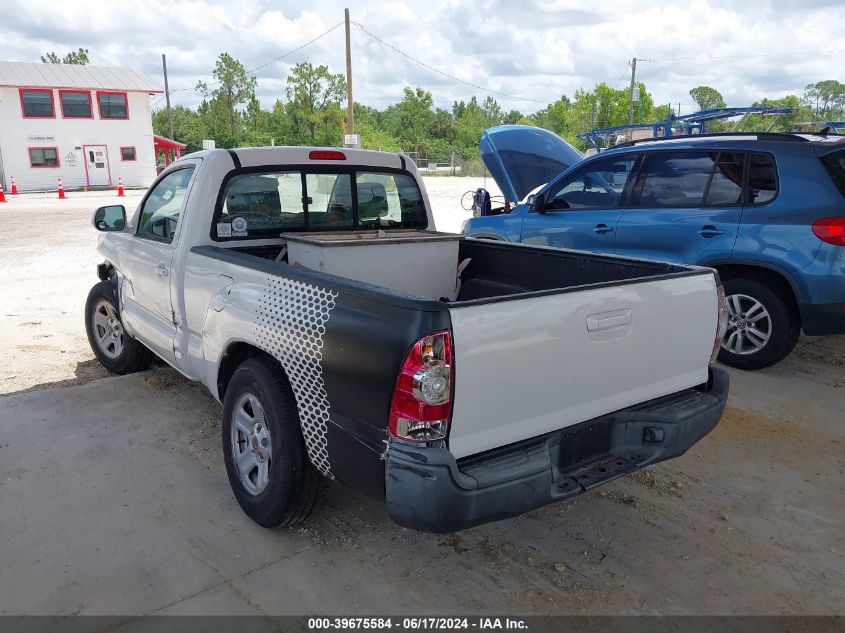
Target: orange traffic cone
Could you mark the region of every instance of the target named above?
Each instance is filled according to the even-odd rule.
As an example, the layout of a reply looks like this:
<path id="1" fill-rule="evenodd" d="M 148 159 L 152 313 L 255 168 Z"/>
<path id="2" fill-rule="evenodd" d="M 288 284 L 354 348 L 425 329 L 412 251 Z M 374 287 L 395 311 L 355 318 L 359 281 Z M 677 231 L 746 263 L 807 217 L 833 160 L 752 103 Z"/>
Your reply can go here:
<path id="1" fill-rule="evenodd" d="M 119 181 L 118 185 L 117 194 L 118 197 L 124 197 L 124 191 L 122 183 L 122 177 L 119 177 Z"/>
<path id="2" fill-rule="evenodd" d="M 11 195 L 18 195 L 18 191 L 14 177 L 12 175 L 11 180 L 11 192 L 10 190 Z"/>
<path id="3" fill-rule="evenodd" d="M 61 179 L 62 178 L 58 178 L 58 198 L 61 199 L 65 199 L 65 194 Z"/>
<path id="4" fill-rule="evenodd" d="M 6 202 L 6 200 L 3 188 L 2 183 L 0 183 L 0 203 L 2 203 Z"/>

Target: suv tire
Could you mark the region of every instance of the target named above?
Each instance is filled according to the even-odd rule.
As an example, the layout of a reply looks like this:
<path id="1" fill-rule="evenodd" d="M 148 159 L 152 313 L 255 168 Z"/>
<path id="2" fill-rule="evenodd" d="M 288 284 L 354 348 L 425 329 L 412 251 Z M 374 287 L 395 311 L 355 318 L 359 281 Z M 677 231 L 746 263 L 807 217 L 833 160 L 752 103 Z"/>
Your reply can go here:
<path id="1" fill-rule="evenodd" d="M 789 355 L 796 345 L 800 332 L 800 321 L 795 307 L 771 286 L 758 279 L 744 278 L 728 278 L 723 283 L 728 313 L 728 327 L 717 359 L 726 365 L 747 370 L 756 370 L 774 365 Z"/>

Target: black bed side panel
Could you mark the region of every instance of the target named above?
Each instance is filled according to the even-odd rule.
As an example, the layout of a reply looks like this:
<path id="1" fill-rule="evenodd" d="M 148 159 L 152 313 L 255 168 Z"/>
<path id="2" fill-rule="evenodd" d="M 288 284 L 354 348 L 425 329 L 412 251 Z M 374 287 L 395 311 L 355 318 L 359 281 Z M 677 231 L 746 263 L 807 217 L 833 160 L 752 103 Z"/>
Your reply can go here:
<path id="1" fill-rule="evenodd" d="M 336 300 L 336 305 L 326 326 L 322 363 L 325 388 L 331 408 L 327 438 L 332 474 L 341 482 L 373 496 L 382 497 L 384 493 L 384 464 L 380 458 L 384 451 L 391 396 L 401 363 L 413 343 L 426 334 L 450 328 L 449 311 L 426 312 L 380 303 L 340 292 Z"/>

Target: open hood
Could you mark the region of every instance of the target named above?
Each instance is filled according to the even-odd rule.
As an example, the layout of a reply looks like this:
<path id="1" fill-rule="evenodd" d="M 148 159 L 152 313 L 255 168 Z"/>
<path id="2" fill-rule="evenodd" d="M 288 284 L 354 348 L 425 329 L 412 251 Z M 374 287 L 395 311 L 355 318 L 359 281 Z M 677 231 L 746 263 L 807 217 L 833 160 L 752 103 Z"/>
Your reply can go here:
<path id="1" fill-rule="evenodd" d="M 568 168 L 582 159 L 583 155 L 571 145 L 552 132 L 536 127 L 520 125 L 504 125 L 491 128 L 482 133 L 480 144 L 481 158 L 502 192 L 507 202 L 519 202 L 537 187 L 548 182 Z"/>

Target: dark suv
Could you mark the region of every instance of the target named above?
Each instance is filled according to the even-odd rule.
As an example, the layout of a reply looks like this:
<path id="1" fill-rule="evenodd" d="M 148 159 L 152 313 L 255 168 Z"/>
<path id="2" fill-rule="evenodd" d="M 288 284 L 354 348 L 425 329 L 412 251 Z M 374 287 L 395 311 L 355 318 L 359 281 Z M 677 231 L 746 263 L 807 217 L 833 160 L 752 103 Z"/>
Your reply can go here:
<path id="1" fill-rule="evenodd" d="M 507 200 L 517 204 L 507 213 L 467 220 L 464 229 L 467 236 L 610 253 L 715 267 L 724 284 L 730 320 L 719 357 L 724 364 L 747 369 L 766 368 L 790 354 L 802 330 L 809 335 L 845 333 L 845 137 L 831 135 L 759 134 L 697 135 L 625 144 L 577 162 L 530 196 L 527 188 L 539 184 L 528 177 L 530 149 L 522 148 L 518 162 L 496 148 L 518 146 L 523 132 L 514 126 L 488 130 L 481 149 Z M 547 166 L 550 157 L 540 148 L 538 158 Z"/>

